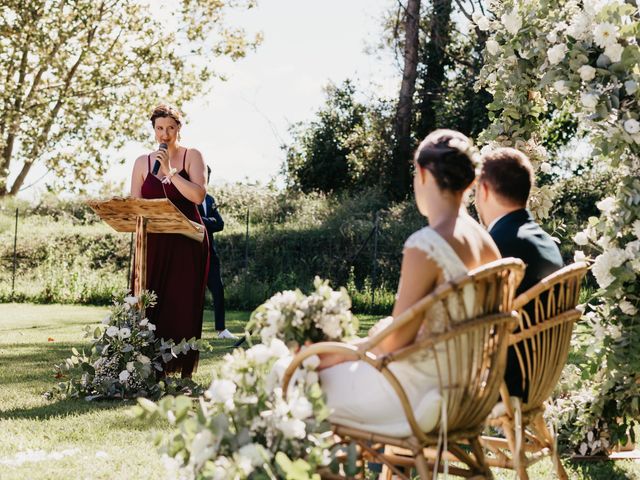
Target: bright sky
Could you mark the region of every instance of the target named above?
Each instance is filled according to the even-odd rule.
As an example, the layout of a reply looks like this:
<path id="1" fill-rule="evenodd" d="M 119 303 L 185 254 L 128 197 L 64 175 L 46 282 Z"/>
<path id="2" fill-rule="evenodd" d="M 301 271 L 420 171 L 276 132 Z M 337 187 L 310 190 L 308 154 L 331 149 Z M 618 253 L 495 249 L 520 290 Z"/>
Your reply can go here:
<path id="1" fill-rule="evenodd" d="M 377 44 L 381 29 L 381 14 L 394 0 L 260 0 L 258 8 L 238 15 L 241 23 L 249 31 L 263 31 L 264 41 L 255 53 L 235 63 L 221 62 L 218 67 L 228 78 L 228 82 L 216 82 L 208 96 L 181 107 L 188 117 L 182 132 L 182 145 L 199 149 L 213 170 L 212 183 L 244 181 L 267 181 L 277 175 L 284 157 L 280 147 L 289 138 L 287 130 L 291 123 L 309 120 L 324 102 L 323 88 L 330 80 L 338 84 L 347 78 L 357 79 L 358 85 L 370 92 L 395 96 L 400 75 L 391 55 L 366 54 L 366 48 Z M 108 179 L 115 182 L 125 180 L 127 193 L 133 161 L 139 155 L 156 148 L 150 126 L 147 144 L 130 144 L 122 152 L 128 162 L 110 168 Z M 24 184 L 35 182 L 45 171 L 35 167 Z M 23 192 L 20 197 L 33 198 L 44 182 Z"/>

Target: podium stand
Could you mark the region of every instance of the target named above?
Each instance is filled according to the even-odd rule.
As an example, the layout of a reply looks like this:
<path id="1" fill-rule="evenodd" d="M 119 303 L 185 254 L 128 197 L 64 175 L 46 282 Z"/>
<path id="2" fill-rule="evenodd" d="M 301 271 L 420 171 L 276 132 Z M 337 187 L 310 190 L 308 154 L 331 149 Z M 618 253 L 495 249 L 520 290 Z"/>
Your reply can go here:
<path id="1" fill-rule="evenodd" d="M 135 263 L 134 271 L 135 285 L 134 295 L 139 296 L 140 292 L 146 289 L 146 281 L 147 233 L 164 233 L 181 234 L 200 242 L 204 240 L 205 230 L 203 226 L 190 220 L 168 199 L 148 199 L 115 197 L 108 200 L 91 200 L 86 202 L 100 217 L 116 231 L 125 233 L 136 232 Z"/>

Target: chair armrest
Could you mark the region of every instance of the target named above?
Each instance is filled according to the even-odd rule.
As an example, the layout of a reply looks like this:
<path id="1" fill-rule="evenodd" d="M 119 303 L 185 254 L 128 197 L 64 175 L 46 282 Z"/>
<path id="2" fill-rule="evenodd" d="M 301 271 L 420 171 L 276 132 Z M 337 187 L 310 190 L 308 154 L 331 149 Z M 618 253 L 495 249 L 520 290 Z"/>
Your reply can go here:
<path id="1" fill-rule="evenodd" d="M 355 360 L 363 360 L 377 368 L 377 366 L 380 362 L 376 355 L 363 349 L 362 345 L 357 346 L 339 342 L 320 342 L 305 348 L 295 355 L 290 364 L 285 371 L 283 379 L 283 395 L 286 400 L 288 386 L 294 373 L 304 360 L 314 355 L 325 353 L 340 353 L 353 356 Z"/>

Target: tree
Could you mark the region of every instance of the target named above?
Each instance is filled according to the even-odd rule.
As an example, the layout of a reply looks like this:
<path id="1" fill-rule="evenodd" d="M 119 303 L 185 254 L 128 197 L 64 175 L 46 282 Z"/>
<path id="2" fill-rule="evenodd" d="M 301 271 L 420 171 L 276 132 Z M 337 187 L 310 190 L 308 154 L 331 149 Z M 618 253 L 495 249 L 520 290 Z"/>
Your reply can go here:
<path id="1" fill-rule="evenodd" d="M 396 144 L 394 149 L 392 175 L 393 181 L 393 193 L 396 198 L 404 198 L 410 190 L 410 156 L 412 145 L 412 138 L 411 134 L 415 87 L 417 75 L 419 43 L 420 5 L 420 0 L 408 0 L 407 6 L 404 12 L 404 66 L 395 120 L 395 140 Z"/>
<path id="2" fill-rule="evenodd" d="M 209 80 L 217 74 L 210 67 L 212 59 L 220 57 L 240 58 L 260 42 L 260 36 L 250 39 L 242 29 L 226 27 L 225 15 L 229 10 L 253 8 L 256 0 L 186 0 L 166 4 L 172 11 L 158 19 L 158 2 L 139 0 L 1 0 L 0 5 L 0 147 L 0 197 L 17 194 L 34 164 L 42 163 L 57 176 L 54 184 L 78 189 L 96 176 L 104 173 L 109 162 L 103 152 L 110 147 L 120 148 L 127 140 L 143 140 L 148 134 L 143 128 L 148 120 L 147 112 L 160 100 L 167 99 L 179 105 L 204 91 Z M 8 179 L 11 166 L 18 167 L 19 173 L 11 185 Z"/>
<path id="3" fill-rule="evenodd" d="M 338 192 L 348 190 L 352 183 L 349 159 L 350 150 L 345 144 L 344 140 L 359 126 L 364 122 L 365 107 L 354 99 L 356 87 L 348 80 L 341 86 L 329 85 L 326 90 L 327 94 L 326 104 L 317 112 L 317 119 L 308 125 L 300 124 L 294 125 L 291 130 L 294 138 L 293 144 L 282 146 L 286 153 L 286 161 L 284 170 L 289 186 L 304 191 Z"/>
<path id="4" fill-rule="evenodd" d="M 415 129 L 417 138 L 422 138 L 439 126 L 436 117 L 436 106 L 443 94 L 446 83 L 445 68 L 450 61 L 447 55 L 447 48 L 451 40 L 451 24 L 452 0 L 432 0 L 432 6 L 429 18 L 429 33 L 428 40 L 422 49 L 421 75 L 421 87 L 419 91 L 419 100 L 418 104 L 419 120 Z"/>

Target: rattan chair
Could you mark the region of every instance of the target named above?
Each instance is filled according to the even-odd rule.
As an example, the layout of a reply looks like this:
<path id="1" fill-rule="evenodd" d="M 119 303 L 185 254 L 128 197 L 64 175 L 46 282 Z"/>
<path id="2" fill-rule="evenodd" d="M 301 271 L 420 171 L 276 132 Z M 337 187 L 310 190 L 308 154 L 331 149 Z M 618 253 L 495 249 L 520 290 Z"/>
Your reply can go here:
<path id="1" fill-rule="evenodd" d="M 551 395 L 560 377 L 568 356 L 574 323 L 582 314 L 576 307 L 579 300 L 580 286 L 588 265 L 581 262 L 565 267 L 550 275 L 516 298 L 514 306 L 519 312 L 519 330 L 510 335 L 509 344 L 515 348 L 523 379 L 528 385 L 529 394 L 526 403 L 512 401 L 505 383 L 501 386 L 501 391 L 504 413 L 488 420 L 488 425 L 502 429 L 506 438 L 483 436 L 480 442 L 494 454 L 486 459 L 490 465 L 515 470 L 521 480 L 528 480 L 527 467 L 547 455 L 551 455 L 559 479 L 568 479 L 557 453 L 555 436 L 544 422 L 545 402 Z"/>
<path id="2" fill-rule="evenodd" d="M 356 442 L 364 460 L 383 463 L 389 472 L 407 480 L 411 468 L 415 468 L 422 479 L 428 479 L 434 467 L 442 470 L 441 458 L 452 454 L 466 465 L 448 467 L 449 473 L 470 478 L 492 478 L 478 439 L 486 419 L 497 399 L 505 368 L 508 335 L 515 326 L 516 313 L 512 310 L 515 290 L 522 278 L 525 265 L 518 259 L 502 259 L 477 269 L 473 273 L 443 284 L 391 322 L 389 326 L 357 346 L 338 342 L 325 342 L 314 344 L 296 355 L 284 376 L 283 389 L 285 393 L 293 375 L 305 358 L 321 353 L 349 353 L 379 370 L 389 382 L 399 398 L 406 418 L 409 435 L 399 438 L 337 424 L 333 424 L 333 430 L 342 443 Z M 441 413 L 436 425 L 430 432 L 421 430 L 403 387 L 388 367 L 390 363 L 427 352 L 437 357 Z M 413 344 L 391 353 L 377 357 L 371 350 L 391 333 L 409 322 L 423 321 L 426 315 L 439 302 L 447 313 L 445 323 L 440 330 L 421 335 Z M 465 291 L 474 288 L 475 296 L 472 306 L 465 305 Z M 435 448 L 435 462 L 428 460 L 425 451 L 427 447 Z M 322 478 L 345 478 L 325 471 Z M 458 441 L 468 441 L 469 449 L 459 447 Z M 442 442 L 442 431 L 446 431 L 448 442 Z M 441 426 L 444 415 L 447 423 Z"/>

